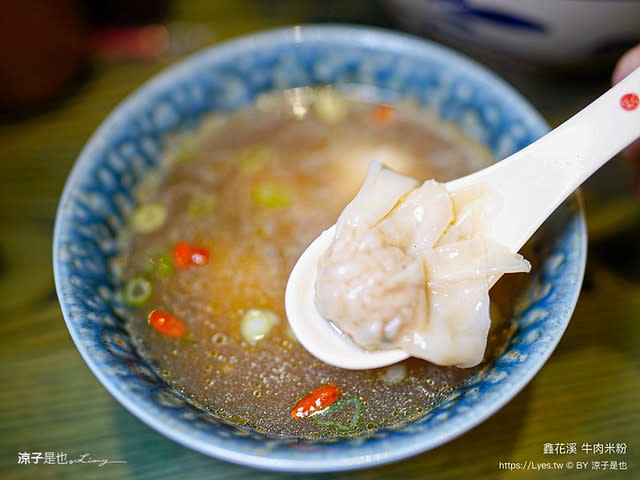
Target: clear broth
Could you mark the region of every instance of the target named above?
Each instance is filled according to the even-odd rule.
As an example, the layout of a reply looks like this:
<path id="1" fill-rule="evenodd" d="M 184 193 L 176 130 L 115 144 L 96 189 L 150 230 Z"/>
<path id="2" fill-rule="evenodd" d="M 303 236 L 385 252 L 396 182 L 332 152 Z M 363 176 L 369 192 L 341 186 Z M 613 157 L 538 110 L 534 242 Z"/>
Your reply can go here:
<path id="1" fill-rule="evenodd" d="M 167 279 L 152 278 L 153 292 L 148 302 L 132 312 L 129 328 L 141 352 L 171 385 L 213 416 L 271 435 L 304 438 L 354 436 L 411 421 L 424 415 L 476 370 L 434 365 L 414 358 L 403 362 L 406 374 L 400 381 L 390 381 L 388 369 L 350 371 L 329 366 L 312 357 L 292 336 L 284 312 L 284 291 L 290 270 L 306 246 L 324 229 L 333 224 L 364 178 L 368 161 L 373 154 L 401 172 L 423 180 L 431 178 L 446 181 L 482 167 L 492 160 L 489 153 L 453 127 L 412 105 L 398 105 L 384 124 L 374 121 L 376 105 L 343 97 L 348 113 L 338 121 L 325 121 L 303 100 L 316 92 L 305 89 L 268 96 L 240 112 L 208 119 L 197 133 L 177 138 L 162 167 L 148 178 L 138 191 L 139 202 L 159 202 L 168 209 L 168 221 L 157 231 L 145 234 L 127 233 L 122 240 L 126 246 L 121 274 L 123 280 L 149 270 L 149 259 L 180 241 L 205 246 L 211 254 L 207 265 L 173 272 Z M 361 418 L 352 429 L 318 424 L 311 419 L 295 420 L 290 415 L 295 403 L 318 386 L 331 382 L 341 389 L 343 398 L 358 397 L 363 405 Z M 499 352 L 511 328 L 503 319 L 509 317 L 518 282 L 513 280 L 492 290 L 494 320 L 485 362 Z M 267 309 L 279 315 L 280 321 L 265 338 L 253 345 L 243 340 L 239 327 L 242 316 L 251 308 Z M 156 307 L 170 312 L 186 324 L 190 341 L 164 337 L 147 325 L 147 314 Z M 266 207 L 256 203 L 255 189 L 266 182 L 286 197 L 284 206 Z M 194 194 L 215 194 L 215 207 L 195 217 L 189 206 Z M 354 411 L 350 406 L 331 414 L 330 421 L 351 427 Z M 253 164 L 245 159 L 256 154 Z"/>

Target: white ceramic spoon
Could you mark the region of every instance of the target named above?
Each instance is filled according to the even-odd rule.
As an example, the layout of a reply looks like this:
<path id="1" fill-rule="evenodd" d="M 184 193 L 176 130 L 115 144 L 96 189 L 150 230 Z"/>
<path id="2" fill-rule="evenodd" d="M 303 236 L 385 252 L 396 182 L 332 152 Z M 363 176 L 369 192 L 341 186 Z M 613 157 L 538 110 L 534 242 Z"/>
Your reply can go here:
<path id="1" fill-rule="evenodd" d="M 546 135 L 517 153 L 485 169 L 447 183 L 447 189 L 452 193 L 472 185 L 478 185 L 501 196 L 503 200 L 503 207 L 493 222 L 490 236 L 516 253 L 540 226 L 565 199 L 597 169 L 640 136 L 640 67 L 580 112 Z M 285 294 L 286 312 L 291 326 L 301 344 L 312 354 L 326 363 L 348 369 L 365 369 L 386 366 L 407 358 L 408 354 L 401 350 L 368 351 L 359 347 L 342 334 L 317 312 L 314 302 L 314 289 L 318 260 L 333 241 L 335 226 L 322 233 L 305 251 L 296 264 L 289 278 Z"/>

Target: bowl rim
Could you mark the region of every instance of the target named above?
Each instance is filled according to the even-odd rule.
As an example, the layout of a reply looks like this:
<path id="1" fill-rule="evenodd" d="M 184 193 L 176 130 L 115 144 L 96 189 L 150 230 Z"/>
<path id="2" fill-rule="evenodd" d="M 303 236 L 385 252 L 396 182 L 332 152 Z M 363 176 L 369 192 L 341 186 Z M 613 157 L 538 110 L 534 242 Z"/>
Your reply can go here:
<path id="1" fill-rule="evenodd" d="M 262 46 L 287 45 L 307 40 L 318 42 L 328 40 L 388 51 L 425 52 L 430 58 L 452 62 L 458 70 L 499 90 L 502 97 L 530 120 L 535 133 L 542 135 L 548 130 L 547 124 L 536 110 L 512 87 L 485 67 L 448 48 L 427 40 L 403 33 L 374 27 L 340 24 L 308 25 L 283 27 L 249 34 L 208 47 L 167 68 L 143 84 L 126 97 L 104 120 L 86 143 L 70 172 L 57 208 L 53 246 L 53 268 L 56 291 L 67 328 L 80 354 L 92 372 L 110 394 L 130 412 L 151 428 L 182 445 L 212 457 L 238 464 L 265 470 L 300 472 L 317 472 L 344 471 L 376 466 L 404 459 L 439 446 L 469 431 L 500 409 L 530 382 L 547 360 L 562 337 L 577 301 L 585 268 L 587 241 L 585 217 L 579 193 L 574 195 L 579 206 L 578 225 L 580 241 L 577 269 L 578 286 L 564 302 L 567 308 L 567 317 L 546 349 L 517 382 L 512 382 L 502 397 L 479 411 L 468 421 L 437 435 L 430 434 L 415 441 L 415 434 L 407 434 L 408 440 L 374 453 L 358 450 L 358 446 L 346 449 L 344 454 L 337 453 L 329 458 L 311 453 L 303 459 L 244 453 L 227 447 L 216 440 L 206 442 L 196 436 L 177 430 L 153 417 L 140 405 L 135 403 L 104 374 L 89 350 L 82 342 L 77 328 L 71 320 L 70 306 L 66 300 L 65 286 L 69 280 L 63 276 L 60 244 L 65 233 L 70 227 L 64 211 L 73 191 L 89 171 L 95 157 L 93 152 L 104 147 L 103 138 L 141 104 L 151 95 L 168 87 L 203 61 L 212 57 L 219 59 L 230 58 L 240 51 L 249 51 Z"/>

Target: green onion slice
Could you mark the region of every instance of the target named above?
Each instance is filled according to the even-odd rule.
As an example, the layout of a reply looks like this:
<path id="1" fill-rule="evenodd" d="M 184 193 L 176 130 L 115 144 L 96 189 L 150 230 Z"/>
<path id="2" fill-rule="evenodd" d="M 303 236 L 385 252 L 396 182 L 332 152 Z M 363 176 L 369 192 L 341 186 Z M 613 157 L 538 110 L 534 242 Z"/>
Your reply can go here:
<path id="1" fill-rule="evenodd" d="M 270 310 L 254 309 L 249 309 L 242 318 L 240 324 L 240 328 L 241 334 L 244 340 L 252 346 L 269 334 L 275 324 L 279 323 L 279 316 Z"/>
<path id="2" fill-rule="evenodd" d="M 160 228 L 166 222 L 167 216 L 167 209 L 163 204 L 156 202 L 152 202 L 140 206 L 133 212 L 132 219 L 132 226 L 135 231 L 139 233 L 150 233 Z"/>
<path id="3" fill-rule="evenodd" d="M 358 396 L 353 396 L 348 398 L 340 400 L 332 405 L 328 408 L 311 417 L 317 425 L 325 427 L 332 427 L 343 433 L 347 433 L 354 430 L 360 421 L 363 409 L 363 402 Z M 343 409 L 351 404 L 354 410 L 350 421 L 347 425 L 333 420 L 322 420 L 328 415 Z"/>
<path id="4" fill-rule="evenodd" d="M 154 257 L 148 257 L 149 267 L 148 273 L 159 279 L 165 279 L 171 276 L 175 269 L 173 263 L 172 256 L 167 252 L 160 252 Z"/>
<path id="5" fill-rule="evenodd" d="M 388 384 L 396 384 L 402 382 L 406 378 L 407 374 L 407 367 L 403 364 L 395 364 L 387 368 L 384 372 L 382 376 L 384 382 Z"/>
<path id="6" fill-rule="evenodd" d="M 135 307 L 143 305 L 150 299 L 152 292 L 152 286 L 150 282 L 143 277 L 133 277 L 125 283 L 122 293 L 124 302 L 129 305 Z"/>
<path id="7" fill-rule="evenodd" d="M 337 125 L 344 119 L 345 119 L 348 113 L 348 106 L 344 97 L 334 89 L 330 87 L 323 87 L 317 92 L 313 107 L 315 115 L 317 116 L 319 120 L 328 125 Z"/>
<path id="8" fill-rule="evenodd" d="M 252 197 L 255 203 L 261 207 L 270 208 L 286 207 L 289 203 L 291 198 L 291 193 L 285 186 L 277 183 L 268 181 L 257 184 L 252 191 Z"/>

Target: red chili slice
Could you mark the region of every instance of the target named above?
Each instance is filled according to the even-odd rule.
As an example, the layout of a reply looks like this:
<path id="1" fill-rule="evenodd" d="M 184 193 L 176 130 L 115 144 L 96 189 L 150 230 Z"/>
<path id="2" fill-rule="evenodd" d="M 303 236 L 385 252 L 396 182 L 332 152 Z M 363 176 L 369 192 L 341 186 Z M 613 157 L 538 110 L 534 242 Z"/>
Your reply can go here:
<path id="1" fill-rule="evenodd" d="M 173 256 L 175 267 L 179 269 L 184 269 L 191 265 L 191 248 L 189 244 L 185 242 L 178 242 L 173 249 Z"/>
<path id="2" fill-rule="evenodd" d="M 299 401 L 291 412 L 292 418 L 298 420 L 311 416 L 327 408 L 338 400 L 341 393 L 340 389 L 333 384 L 327 384 L 319 387 Z"/>
<path id="3" fill-rule="evenodd" d="M 185 242 L 179 242 L 174 245 L 173 252 L 173 256 L 175 267 L 182 270 L 192 266 L 201 266 L 207 264 L 209 257 L 209 252 L 205 247 L 197 246 L 192 246 Z"/>
<path id="4" fill-rule="evenodd" d="M 172 338 L 179 338 L 183 337 L 186 331 L 185 325 L 181 321 L 171 314 L 162 310 L 154 310 L 148 314 L 148 321 L 151 326 L 162 335 Z"/>
<path id="5" fill-rule="evenodd" d="M 378 105 L 374 107 L 371 113 L 371 117 L 374 122 L 379 125 L 384 125 L 389 123 L 393 118 L 395 114 L 395 108 L 389 105 Z"/>

